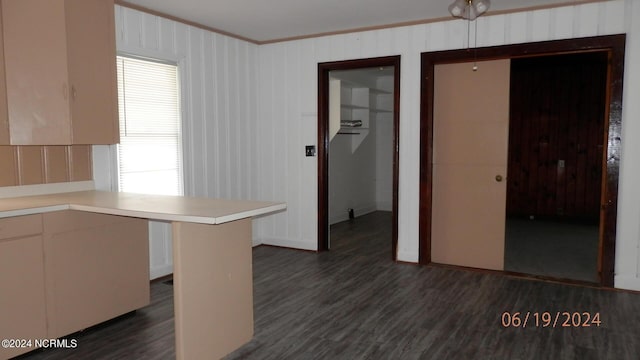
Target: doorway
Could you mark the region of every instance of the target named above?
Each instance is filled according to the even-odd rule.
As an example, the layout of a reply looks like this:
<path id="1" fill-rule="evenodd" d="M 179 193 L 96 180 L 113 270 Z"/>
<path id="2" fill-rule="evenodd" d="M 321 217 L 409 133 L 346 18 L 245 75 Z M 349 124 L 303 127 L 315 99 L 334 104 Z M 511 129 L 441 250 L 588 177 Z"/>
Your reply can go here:
<path id="1" fill-rule="evenodd" d="M 367 204 L 363 194 L 368 192 L 388 199 L 387 204 L 373 204 L 374 208 L 381 206 L 391 211 L 391 246 L 392 259 L 396 260 L 397 244 L 399 106 L 400 56 L 385 57 L 324 63 L 318 64 L 318 251 L 330 250 L 330 223 L 359 216 L 357 212 L 366 212 L 372 208 L 371 204 L 362 206 L 350 204 Z M 375 152 L 379 144 L 387 144 L 389 149 L 371 160 L 370 153 Z M 354 178 L 359 172 L 369 179 L 362 184 L 362 179 Z M 380 170 L 377 161 L 385 165 Z M 375 158 L 388 158 L 380 162 Z M 347 201 L 347 196 L 356 198 Z M 337 176 L 331 177 L 332 170 Z"/>
<path id="2" fill-rule="evenodd" d="M 603 54 L 608 60 L 605 101 L 604 128 L 600 134 L 605 141 L 606 147 L 601 153 L 606 157 L 602 163 L 602 175 L 599 182 L 601 196 L 598 202 L 598 246 L 596 283 L 609 287 L 613 286 L 618 173 L 619 167 L 621 108 L 622 102 L 622 75 L 624 63 L 624 53 L 625 35 L 620 35 L 598 37 L 484 48 L 477 48 L 472 52 L 465 50 L 446 51 L 422 54 L 421 140 L 420 211 L 420 263 L 425 264 L 432 263 L 432 237 L 433 223 L 432 216 L 435 196 L 434 159 L 434 74 L 436 65 L 478 60 L 515 59 L 573 53 L 597 52 Z M 460 219 L 462 227 L 466 219 Z"/>
<path id="3" fill-rule="evenodd" d="M 511 59 L 511 75 L 508 178 L 507 182 L 505 264 L 505 271 L 598 283 L 598 258 L 599 224 L 605 137 L 605 107 L 608 57 L 606 52 L 581 52 L 577 53 Z"/>

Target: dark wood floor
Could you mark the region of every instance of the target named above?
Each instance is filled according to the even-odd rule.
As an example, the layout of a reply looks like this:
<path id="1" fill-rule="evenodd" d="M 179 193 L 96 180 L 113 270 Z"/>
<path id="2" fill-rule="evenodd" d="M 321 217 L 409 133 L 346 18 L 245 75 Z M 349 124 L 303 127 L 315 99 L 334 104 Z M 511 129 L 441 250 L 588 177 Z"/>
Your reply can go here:
<path id="1" fill-rule="evenodd" d="M 506 218 L 504 257 L 504 270 L 514 272 L 542 276 L 588 282 L 596 284 L 599 282 L 598 273 L 599 225 L 585 222 L 537 219 Z"/>
<path id="2" fill-rule="evenodd" d="M 379 212 L 331 227 L 333 251 L 319 254 L 269 247 L 254 248 L 255 337 L 252 341 L 230 355 L 228 359 L 640 359 L 640 294 L 564 285 L 454 269 L 398 264 L 391 261 L 390 214 Z M 155 282 L 152 286 L 152 305 L 132 316 L 73 336 L 80 344 L 76 350 L 48 350 L 30 354 L 27 359 L 170 359 L 174 354 L 171 286 Z M 561 319 L 556 327 L 535 327 L 532 314 L 527 328 L 506 328 L 501 325 L 502 313 L 527 312 L 584 312 L 600 314 L 601 327 L 560 327 Z"/>

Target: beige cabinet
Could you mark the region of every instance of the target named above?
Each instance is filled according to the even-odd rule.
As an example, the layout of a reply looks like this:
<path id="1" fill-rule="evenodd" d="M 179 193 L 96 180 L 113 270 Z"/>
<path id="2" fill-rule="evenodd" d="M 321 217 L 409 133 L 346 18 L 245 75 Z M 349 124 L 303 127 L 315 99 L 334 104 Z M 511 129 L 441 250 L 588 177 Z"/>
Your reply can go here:
<path id="1" fill-rule="evenodd" d="M 45 306 L 45 282 L 43 254 L 42 215 L 30 215 L 4 219 L 0 219 L 0 283 L 2 287 L 0 291 L 0 339 L 43 339 L 47 336 Z M 0 347 L 0 359 L 10 358 L 34 349 L 34 347 L 27 347 L 15 343 L 10 347 Z"/>
<path id="2" fill-rule="evenodd" d="M 91 326 L 148 305 L 150 300 L 148 246 L 148 226 L 146 220 L 124 217 L 72 211 L 64 211 L 44 214 L 44 239 L 47 311 L 48 323 L 48 337 L 57 338 Z"/>
<path id="3" fill-rule="evenodd" d="M 6 100 L 8 112 L 8 130 L 0 130 L 0 144 L 26 145 L 103 144 L 117 143 L 119 139 L 117 115 L 117 88 L 115 62 L 114 0 L 2 0 L 2 25 L 4 45 L 4 60 L 6 72 Z"/>
<path id="4" fill-rule="evenodd" d="M 143 219 L 71 211 L 62 211 L 49 213 L 0 219 L 0 333 L 0 339 L 48 339 L 62 337 L 148 305 L 150 300 L 148 241 L 148 221 Z M 0 348 L 0 359 L 6 359 L 33 350 L 36 344 L 32 341 L 32 347 Z"/>

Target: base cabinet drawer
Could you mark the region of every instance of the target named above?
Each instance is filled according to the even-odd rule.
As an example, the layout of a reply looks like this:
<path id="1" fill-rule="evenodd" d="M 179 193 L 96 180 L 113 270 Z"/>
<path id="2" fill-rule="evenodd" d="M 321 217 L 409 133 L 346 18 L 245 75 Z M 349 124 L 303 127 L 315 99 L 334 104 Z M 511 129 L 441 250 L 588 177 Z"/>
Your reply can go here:
<path id="1" fill-rule="evenodd" d="M 0 241 L 4 239 L 22 238 L 29 236 L 42 234 L 42 215 L 38 214 L 36 215 L 26 215 L 0 219 Z"/>
<path id="2" fill-rule="evenodd" d="M 45 339 L 47 335 L 45 305 L 45 283 L 43 255 L 43 239 L 41 235 L 9 239 L 0 239 L 0 339 L 16 340 L 21 339 Z M 0 359 L 7 359 L 28 352 L 36 347 L 25 347 L 24 344 L 12 344 L 8 347 L 0 346 Z"/>

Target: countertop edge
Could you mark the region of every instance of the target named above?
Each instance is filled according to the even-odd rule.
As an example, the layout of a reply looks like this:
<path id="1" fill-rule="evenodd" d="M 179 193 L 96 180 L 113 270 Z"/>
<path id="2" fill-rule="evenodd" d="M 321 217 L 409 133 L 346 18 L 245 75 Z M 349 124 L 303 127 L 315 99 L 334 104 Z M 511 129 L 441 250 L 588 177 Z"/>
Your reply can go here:
<path id="1" fill-rule="evenodd" d="M 120 216 L 140 218 L 151 220 L 174 222 L 185 222 L 215 225 L 252 217 L 264 215 L 284 210 L 287 208 L 286 203 L 265 202 L 265 206 L 259 208 L 237 212 L 215 217 L 211 216 L 183 214 L 118 208 L 89 204 L 75 203 L 71 198 L 69 202 L 63 201 L 51 204 L 0 211 L 0 218 L 4 218 L 66 210 L 72 210 Z"/>
<path id="2" fill-rule="evenodd" d="M 8 218 L 10 217 L 21 216 L 39 214 L 50 212 L 67 210 L 71 209 L 69 204 L 58 204 L 56 205 L 52 205 L 37 207 L 28 208 L 12 210 L 0 211 L 0 218 Z"/>
<path id="3" fill-rule="evenodd" d="M 233 221 L 256 216 L 265 215 L 287 209 L 286 203 L 278 203 L 276 204 L 257 209 L 242 212 L 229 215 L 223 216 L 216 218 L 216 224 L 220 224 Z"/>
<path id="4" fill-rule="evenodd" d="M 87 205 L 73 204 L 68 205 L 70 210 L 74 210 L 112 215 L 132 217 L 143 218 L 151 220 L 167 221 L 172 222 L 185 222 L 207 224 L 215 225 L 266 214 L 286 209 L 286 204 L 280 203 L 265 207 L 218 217 L 211 217 L 192 215 L 171 214 L 119 209 Z"/>

